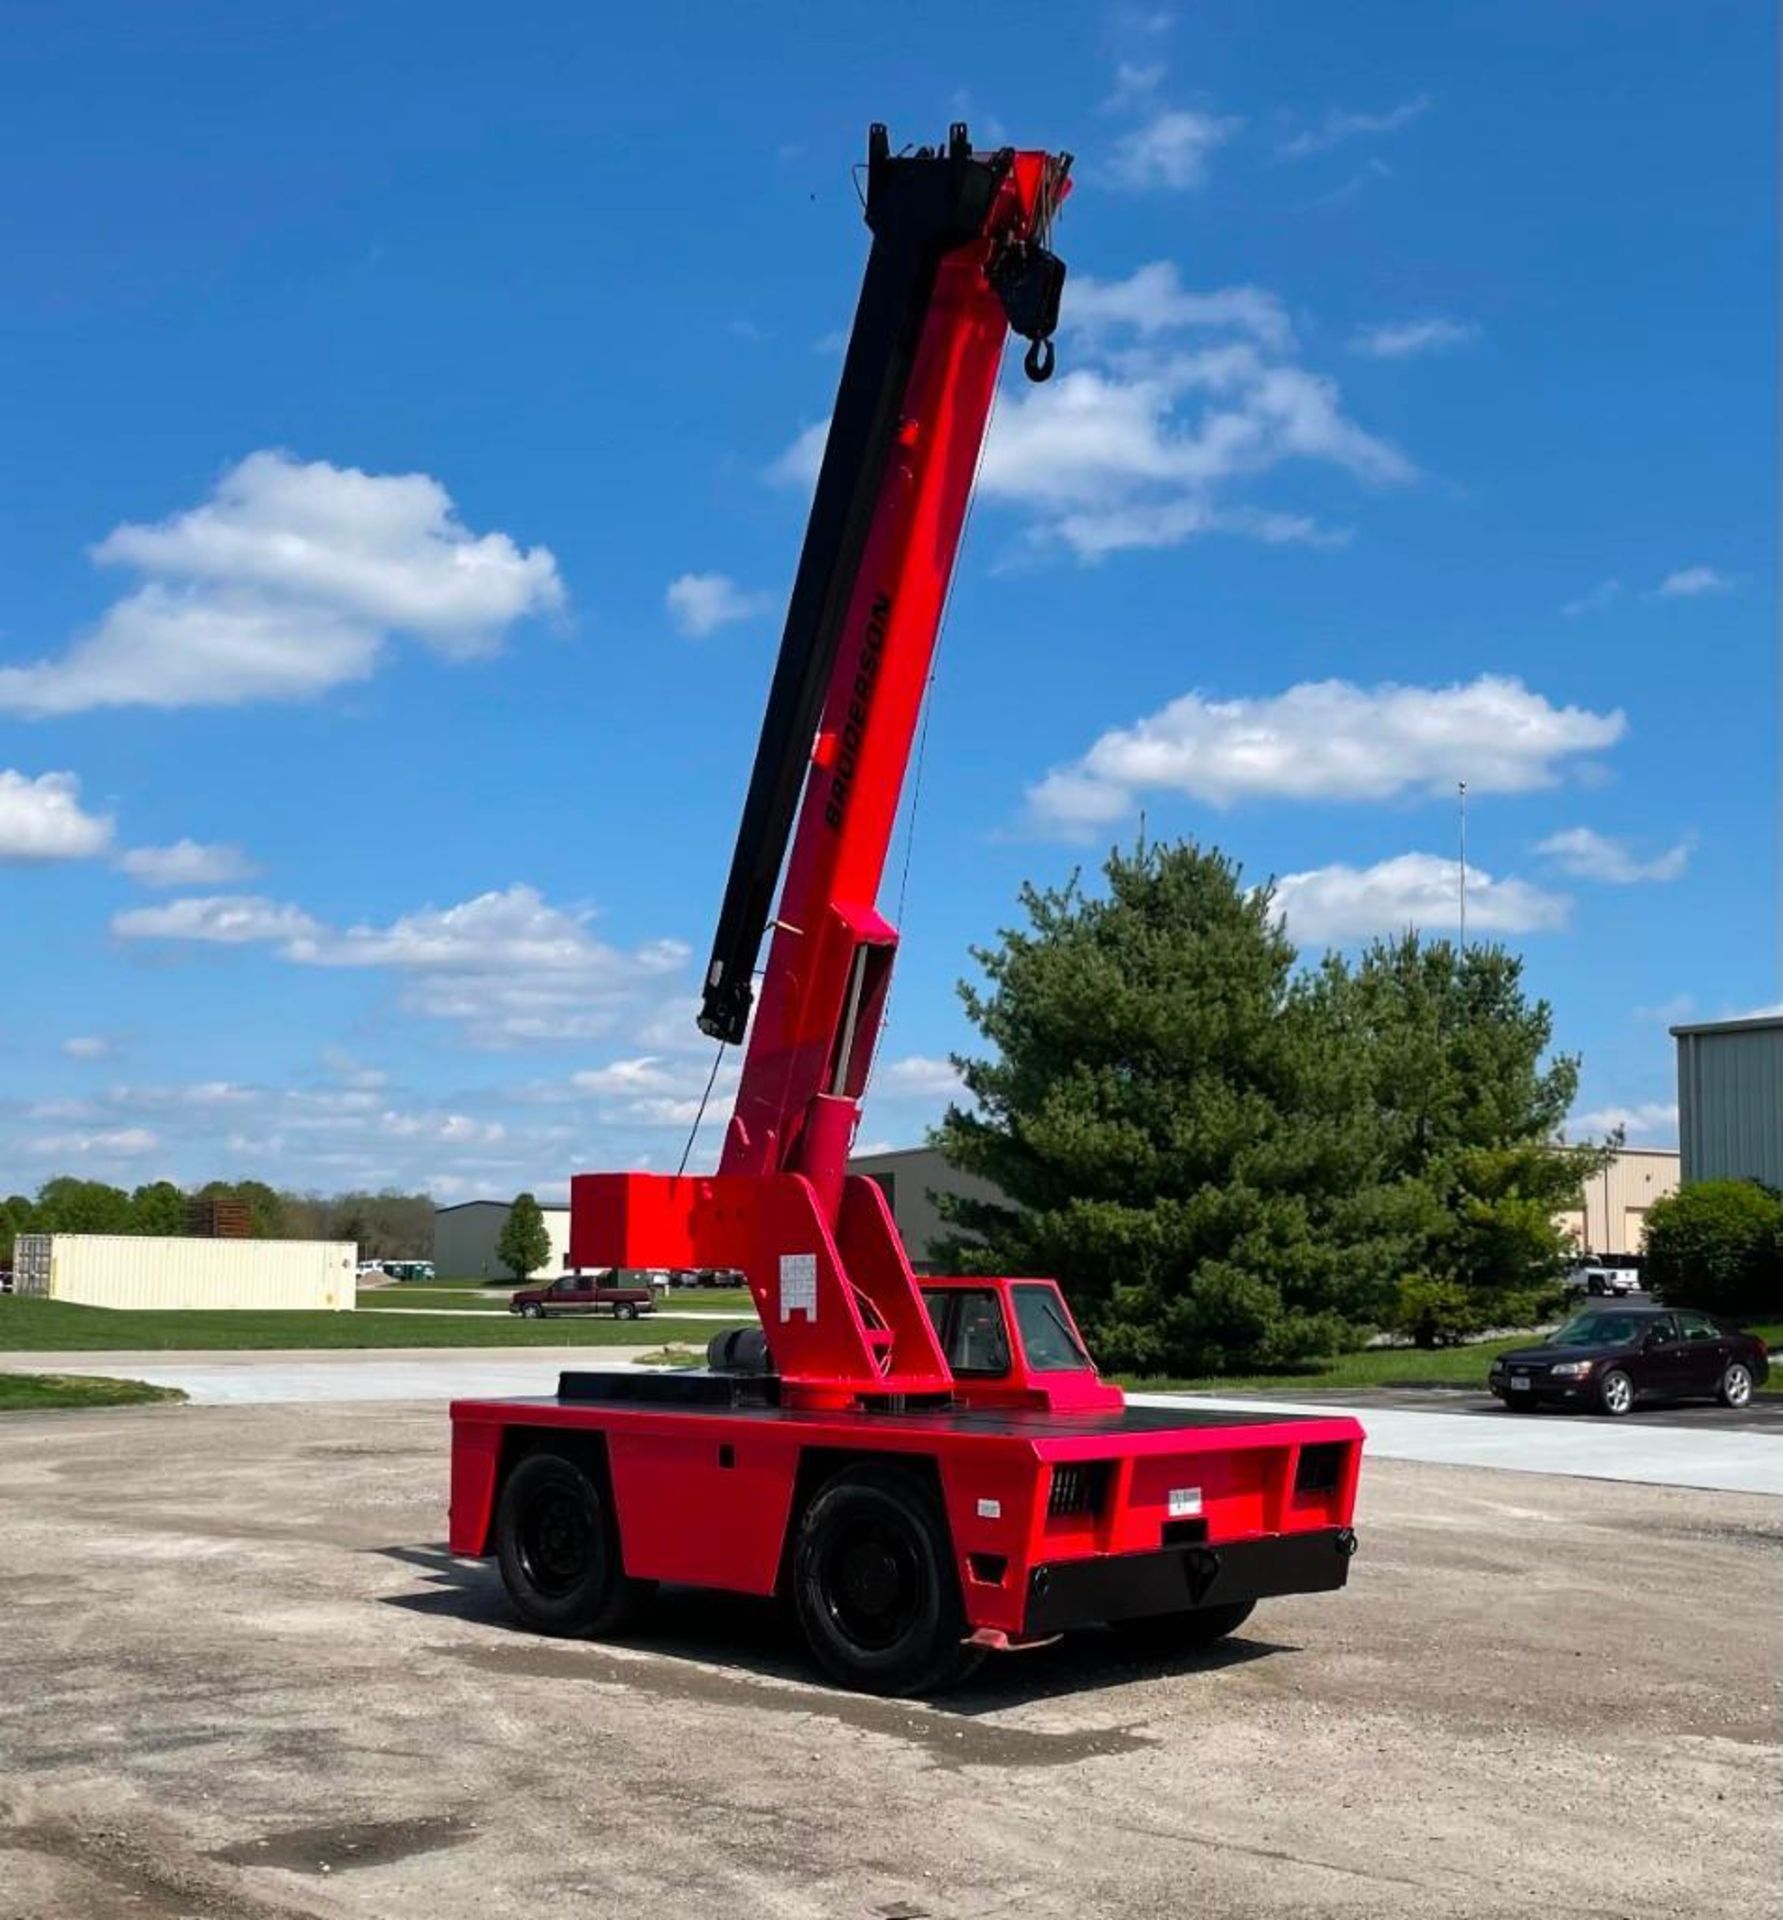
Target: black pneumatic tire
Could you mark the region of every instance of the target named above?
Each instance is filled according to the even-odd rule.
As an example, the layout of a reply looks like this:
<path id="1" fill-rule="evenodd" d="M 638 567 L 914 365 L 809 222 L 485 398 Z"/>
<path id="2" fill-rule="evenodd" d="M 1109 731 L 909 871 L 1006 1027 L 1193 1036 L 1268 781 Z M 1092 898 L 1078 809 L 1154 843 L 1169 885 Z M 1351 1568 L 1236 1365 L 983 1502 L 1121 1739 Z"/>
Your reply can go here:
<path id="1" fill-rule="evenodd" d="M 614 1310 L 615 1319 L 621 1321 L 634 1321 L 638 1316 L 638 1309 L 635 1304 L 627 1302 L 616 1303 Z"/>
<path id="2" fill-rule="evenodd" d="M 1255 1601 L 1244 1601 L 1154 1616 L 1146 1616 L 1116 1623 L 1116 1631 L 1133 1647 L 1156 1653 L 1201 1650 L 1212 1646 L 1238 1630 L 1254 1611 Z"/>
<path id="3" fill-rule="evenodd" d="M 930 1492 L 915 1475 L 897 1468 L 870 1465 L 844 1469 L 814 1496 L 800 1523 L 792 1565 L 793 1600 L 804 1635 L 815 1659 L 839 1684 L 854 1690 L 897 1697 L 938 1691 L 965 1678 L 982 1661 L 983 1650 L 963 1644 L 965 1623 L 946 1522 Z"/>
<path id="4" fill-rule="evenodd" d="M 617 1529 L 602 1490 L 580 1465 L 552 1452 L 525 1457 L 510 1473 L 499 1497 L 495 1522 L 495 1544 L 503 1582 L 514 1607 L 528 1628 L 547 1634 L 573 1636 L 619 1631 L 633 1618 L 652 1590 L 651 1583 L 630 1579 L 623 1573 Z"/>
<path id="5" fill-rule="evenodd" d="M 545 1317 L 545 1310 L 541 1302 L 529 1302 L 523 1304 L 518 1310 L 521 1316 L 528 1319 L 541 1320 Z"/>

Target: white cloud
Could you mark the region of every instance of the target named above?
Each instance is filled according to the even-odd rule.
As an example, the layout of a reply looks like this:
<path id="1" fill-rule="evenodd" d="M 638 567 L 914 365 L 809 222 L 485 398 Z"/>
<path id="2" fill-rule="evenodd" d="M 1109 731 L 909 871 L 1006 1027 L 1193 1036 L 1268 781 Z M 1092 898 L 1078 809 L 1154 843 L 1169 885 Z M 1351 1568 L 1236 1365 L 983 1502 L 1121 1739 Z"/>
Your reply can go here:
<path id="1" fill-rule="evenodd" d="M 672 621 L 681 632 L 693 638 L 704 638 L 722 626 L 759 617 L 772 606 L 771 595 L 742 591 L 730 577 L 720 573 L 688 573 L 677 577 L 666 590 L 665 600 Z"/>
<path id="2" fill-rule="evenodd" d="M 1620 1131 L 1632 1140 L 1638 1139 L 1676 1141 L 1680 1114 L 1676 1104 L 1654 1101 L 1631 1105 L 1608 1105 L 1569 1118 L 1567 1132 L 1575 1138 L 1599 1137 Z"/>
<path id="3" fill-rule="evenodd" d="M 1480 331 L 1477 325 L 1440 317 L 1429 317 L 1397 323 L 1382 323 L 1358 328 L 1350 340 L 1351 351 L 1373 358 L 1393 359 L 1447 351 L 1476 341 Z"/>
<path id="4" fill-rule="evenodd" d="M 673 1092 L 689 1084 L 690 1074 L 679 1062 L 672 1066 L 657 1056 L 642 1056 L 637 1058 L 617 1060 L 599 1068 L 579 1071 L 571 1076 L 571 1085 L 579 1091 L 597 1095 L 645 1095 Z"/>
<path id="5" fill-rule="evenodd" d="M 92 550 L 95 561 L 140 571 L 144 583 L 118 601 L 60 657 L 0 668 L 0 709 L 43 716 L 125 704 L 169 708 L 309 697 L 372 673 L 392 635 L 409 634 L 449 659 L 488 653 L 517 619 L 560 608 L 565 598 L 554 558 L 545 548 L 521 549 L 506 533 L 474 534 L 459 521 L 444 486 L 425 474 L 377 475 L 262 450 L 224 474 L 209 501 L 157 524 L 122 524 Z"/>
<path id="6" fill-rule="evenodd" d="M 1123 279 L 1108 281 L 1089 276 L 1073 276 L 1062 314 L 1068 327 L 1089 331 L 1124 325 L 1145 336 L 1186 327 L 1226 327 L 1251 336 L 1266 347 L 1284 351 L 1293 345 L 1293 327 L 1280 298 L 1267 289 L 1247 284 L 1198 293 L 1183 289 L 1176 264 L 1166 260 L 1145 264 Z"/>
<path id="7" fill-rule="evenodd" d="M 1713 567 L 1705 565 L 1698 565 L 1674 571 L 1667 575 L 1656 590 L 1657 594 L 1666 597 L 1698 597 L 1709 594 L 1730 591 L 1735 583 L 1731 578 Z"/>
<path id="8" fill-rule="evenodd" d="M 1113 89 L 1103 104 L 1105 110 L 1116 111 L 1148 103 L 1156 93 L 1165 75 L 1166 69 L 1162 63 L 1140 63 L 1123 61 L 1118 64 Z"/>
<path id="9" fill-rule="evenodd" d="M 1673 881 L 1684 873 L 1692 849 L 1684 842 L 1646 860 L 1639 859 L 1624 842 L 1581 826 L 1555 833 L 1539 843 L 1535 851 L 1548 857 L 1560 870 L 1572 877 L 1618 885 Z"/>
<path id="10" fill-rule="evenodd" d="M 108 1057 L 112 1051 L 112 1044 L 106 1037 L 95 1035 L 74 1035 L 62 1040 L 60 1051 L 68 1058 L 79 1060 L 96 1060 Z"/>
<path id="11" fill-rule="evenodd" d="M 872 1077 L 872 1092 L 876 1100 L 892 1097 L 929 1099 L 952 1098 L 963 1092 L 963 1082 L 950 1059 L 912 1055 L 876 1067 Z"/>
<path id="12" fill-rule="evenodd" d="M 156 887 L 224 885 L 253 877 L 258 869 L 239 846 L 225 843 L 200 843 L 186 837 L 166 846 L 134 848 L 121 853 L 116 864 L 122 871 L 146 885 Z"/>
<path id="13" fill-rule="evenodd" d="M 1568 760 L 1614 745 L 1626 729 L 1623 713 L 1555 706 L 1514 677 L 1482 676 L 1470 683 L 1428 689 L 1389 683 L 1366 689 L 1343 681 L 1302 682 L 1281 695 L 1220 701 L 1192 691 L 1134 725 L 1105 732 L 1079 760 L 1054 770 L 1028 792 L 1029 815 L 1038 826 L 1078 839 L 1127 815 L 1146 791 L 1178 793 L 1219 807 L 1259 798 L 1359 801 L 1387 799 L 1409 791 L 1445 793 L 1464 777 L 1474 792 L 1524 792 L 1555 784 Z"/>
<path id="14" fill-rule="evenodd" d="M 1314 197 L 1306 203 L 1308 208 L 1315 209 L 1348 203 L 1358 197 L 1375 179 L 1391 178 L 1393 170 L 1385 161 L 1372 155 L 1364 164 L 1353 171 L 1335 187 Z"/>
<path id="15" fill-rule="evenodd" d="M 1281 157 L 1295 159 L 1322 152 L 1356 137 L 1380 135 L 1396 131 L 1423 115 L 1433 105 L 1430 96 L 1422 93 L 1383 112 L 1371 113 L 1329 109 L 1317 126 L 1305 130 L 1282 143 L 1277 150 Z"/>
<path id="16" fill-rule="evenodd" d="M 382 1088 L 388 1084 L 390 1077 L 387 1071 L 363 1064 L 342 1047 L 331 1044 L 322 1049 L 323 1064 L 331 1076 L 349 1089 L 368 1091 Z"/>
<path id="17" fill-rule="evenodd" d="M 13 769 L 0 770 L 0 862 L 30 862 L 86 859 L 106 853 L 112 843 L 113 818 L 89 813 L 79 805 L 79 779 L 70 772 L 49 772 L 33 778 Z"/>
<path id="18" fill-rule="evenodd" d="M 1112 184 L 1129 190 L 1192 189 L 1206 184 L 1208 155 L 1242 128 L 1243 119 L 1180 108 L 1168 108 L 1155 113 L 1147 122 L 1116 139 L 1106 173 Z"/>
<path id="19" fill-rule="evenodd" d="M 131 1127 L 96 1131 L 91 1133 L 66 1133 L 34 1136 L 19 1142 L 21 1150 L 39 1159 L 133 1158 L 157 1149 L 161 1145 L 159 1135 L 147 1129 Z"/>
<path id="20" fill-rule="evenodd" d="M 235 945 L 268 944 L 287 962 L 304 966 L 389 970 L 402 981 L 401 1006 L 410 1013 L 460 1024 L 472 1044 L 497 1047 L 538 1040 L 589 1037 L 608 1031 L 619 1009 L 647 987 L 684 967 L 690 949 L 674 939 L 648 942 L 627 953 L 601 942 L 588 930 L 589 912 L 555 908 L 532 886 L 516 884 L 445 909 L 426 908 L 384 925 L 329 926 L 296 906 L 255 896 L 196 897 L 122 912 L 110 924 L 120 937 Z"/>
<path id="21" fill-rule="evenodd" d="M 1122 548 L 1168 546 L 1208 532 L 1233 532 L 1275 543 L 1340 544 L 1348 536 L 1301 512 L 1286 513 L 1229 498 L 1231 491 L 1287 463 L 1306 463 L 1336 470 L 1369 486 L 1415 480 L 1413 462 L 1346 416 L 1336 382 L 1297 363 L 1288 315 L 1274 295 L 1256 286 L 1186 292 L 1168 263 L 1150 263 L 1124 280 L 1088 283 L 1088 302 L 1073 321 L 1080 363 L 1048 384 L 1007 394 L 992 421 L 979 476 L 980 496 L 1025 510 L 1032 546 L 1060 543 L 1086 562 Z M 768 470 L 775 481 L 810 487 L 822 457 L 828 424 L 808 426 Z M 1190 329 L 1215 337 L 1185 343 L 1169 337 Z"/>
<path id="22" fill-rule="evenodd" d="M 238 945 L 293 940 L 313 934 L 318 924 L 297 907 L 258 895 L 187 897 L 160 905 L 125 910 L 113 916 L 110 929 L 118 937 L 183 941 L 223 945 Z"/>
<path id="23" fill-rule="evenodd" d="M 1277 882 L 1276 901 L 1296 942 L 1339 944 L 1409 928 L 1454 929 L 1458 922 L 1460 862 L 1432 854 L 1408 852 L 1360 869 L 1342 863 L 1284 876 Z M 1571 902 L 1515 877 L 1498 879 L 1471 864 L 1467 867 L 1467 921 L 1469 934 L 1511 934 L 1557 930 L 1565 925 Z"/>
<path id="24" fill-rule="evenodd" d="M 1568 617 L 1575 617 L 1600 610 L 1619 598 L 1624 590 L 1620 579 L 1610 578 L 1602 581 L 1582 595 L 1565 605 L 1562 612 Z"/>

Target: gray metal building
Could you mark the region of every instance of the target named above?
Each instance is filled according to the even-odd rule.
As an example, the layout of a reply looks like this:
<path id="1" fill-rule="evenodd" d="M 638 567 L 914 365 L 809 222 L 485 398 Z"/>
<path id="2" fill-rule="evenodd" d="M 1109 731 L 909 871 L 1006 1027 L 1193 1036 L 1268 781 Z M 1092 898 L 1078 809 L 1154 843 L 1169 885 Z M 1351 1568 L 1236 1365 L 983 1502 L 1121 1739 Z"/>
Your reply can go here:
<path id="1" fill-rule="evenodd" d="M 913 1267 L 920 1273 L 936 1271 L 936 1244 L 947 1230 L 934 1199 L 935 1192 L 954 1193 L 976 1199 L 1006 1202 L 1006 1197 L 990 1182 L 951 1167 L 936 1150 L 925 1146 L 852 1156 L 847 1171 L 874 1178 L 883 1189 Z"/>
<path id="2" fill-rule="evenodd" d="M 1678 1046 L 1678 1080 L 1682 1176 L 1685 1183 L 1716 1178 L 1749 1178 L 1783 1188 L 1783 1015 L 1769 1015 L 1671 1028 Z"/>

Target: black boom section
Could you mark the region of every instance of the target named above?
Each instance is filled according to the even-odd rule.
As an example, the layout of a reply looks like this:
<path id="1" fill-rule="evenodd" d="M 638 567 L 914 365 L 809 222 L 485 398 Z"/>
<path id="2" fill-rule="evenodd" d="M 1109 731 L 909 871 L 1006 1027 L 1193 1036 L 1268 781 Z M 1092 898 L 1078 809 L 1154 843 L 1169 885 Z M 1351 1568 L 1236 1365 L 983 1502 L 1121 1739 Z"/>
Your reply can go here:
<path id="1" fill-rule="evenodd" d="M 702 996 L 698 1025 L 707 1035 L 735 1045 L 743 1039 L 753 994 L 753 976 L 828 688 L 942 256 L 981 235 L 998 186 L 1012 161 L 1009 152 L 974 156 L 963 125 L 953 127 L 946 151 L 891 157 L 886 129 L 875 124 L 869 136 L 866 218 L 873 240 L 791 599 Z"/>

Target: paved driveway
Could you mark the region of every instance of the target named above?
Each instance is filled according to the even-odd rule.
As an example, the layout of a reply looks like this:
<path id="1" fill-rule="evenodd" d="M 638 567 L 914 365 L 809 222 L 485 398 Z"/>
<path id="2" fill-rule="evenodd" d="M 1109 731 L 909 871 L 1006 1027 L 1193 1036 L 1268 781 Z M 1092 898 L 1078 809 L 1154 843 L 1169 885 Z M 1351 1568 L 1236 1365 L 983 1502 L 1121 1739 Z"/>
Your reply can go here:
<path id="1" fill-rule="evenodd" d="M 1329 1399 L 1310 1394 L 1288 1401 L 1241 1396 L 1133 1396 L 1141 1403 L 1355 1412 L 1368 1433 L 1374 1457 L 1783 1496 L 1783 1434 L 1768 1407 L 1745 1421 L 1705 1410 L 1700 1418 L 1634 1417 L 1623 1422 L 1568 1415 L 1516 1416 L 1478 1413 L 1477 1396 L 1345 1396 Z M 630 1365 L 623 1349 L 434 1349 L 315 1352 L 20 1354 L 0 1356 L 0 1363 L 27 1370 L 108 1375 L 179 1387 L 199 1404 L 234 1405 L 446 1400 L 463 1397 L 553 1394 L 560 1369 Z"/>

